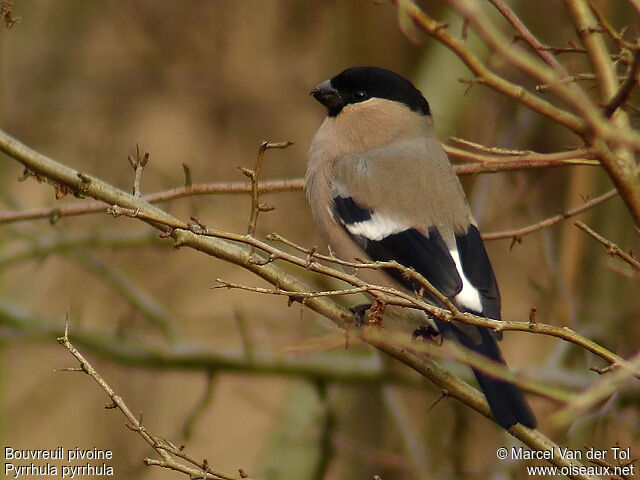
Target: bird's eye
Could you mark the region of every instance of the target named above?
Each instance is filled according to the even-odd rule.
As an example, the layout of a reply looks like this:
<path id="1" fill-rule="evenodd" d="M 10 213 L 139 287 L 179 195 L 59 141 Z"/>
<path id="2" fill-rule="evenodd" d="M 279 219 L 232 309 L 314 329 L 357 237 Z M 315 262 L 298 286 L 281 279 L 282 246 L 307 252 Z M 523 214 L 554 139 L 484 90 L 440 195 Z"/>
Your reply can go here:
<path id="1" fill-rule="evenodd" d="M 365 100 L 369 98 L 369 96 L 367 93 L 367 92 L 360 90 L 356 91 L 355 91 L 353 95 L 354 99 L 356 102 L 360 102 Z"/>

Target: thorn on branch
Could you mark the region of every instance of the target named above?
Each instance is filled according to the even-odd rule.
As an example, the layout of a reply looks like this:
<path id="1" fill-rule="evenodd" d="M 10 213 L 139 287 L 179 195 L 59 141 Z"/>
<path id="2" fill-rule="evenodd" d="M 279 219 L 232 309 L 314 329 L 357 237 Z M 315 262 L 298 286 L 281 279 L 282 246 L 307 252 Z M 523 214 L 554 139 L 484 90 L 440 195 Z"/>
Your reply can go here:
<path id="1" fill-rule="evenodd" d="M 277 208 L 273 205 L 267 204 L 261 204 L 258 206 L 258 210 L 261 212 L 269 212 L 274 210 Z"/>
<path id="2" fill-rule="evenodd" d="M 427 414 L 437 405 L 444 399 L 449 396 L 449 394 L 448 390 L 442 388 L 441 392 L 441 396 L 437 399 L 434 402 L 427 410 Z"/>
<path id="3" fill-rule="evenodd" d="M 76 174 L 79 179 L 84 183 L 89 184 L 92 182 L 91 178 L 89 177 L 85 174 L 81 172 L 77 172 Z"/>
<path id="4" fill-rule="evenodd" d="M 466 95 L 470 90 L 473 86 L 484 83 L 484 81 L 480 78 L 477 77 L 472 79 L 458 78 L 459 83 L 467 84 L 469 85 L 465 91 L 463 95 Z"/>
<path id="5" fill-rule="evenodd" d="M 183 161 L 182 165 L 185 177 L 185 180 L 184 185 L 187 189 L 192 187 L 192 177 L 191 172 L 189 166 L 185 163 Z"/>
<path id="6" fill-rule="evenodd" d="M 436 24 L 434 28 L 434 32 L 437 32 L 441 30 L 446 30 L 449 26 L 449 24 L 447 23 L 438 23 L 440 24 Z"/>
<path id="7" fill-rule="evenodd" d="M 309 251 L 307 255 L 306 263 L 305 268 L 308 269 L 313 265 L 315 261 L 314 258 L 315 253 L 316 255 L 317 247 L 313 246 Z"/>
<path id="8" fill-rule="evenodd" d="M 190 229 L 193 233 L 199 234 L 203 234 L 207 232 L 208 230 L 207 226 L 200 220 L 196 217 L 194 216 L 190 216 L 190 219 L 196 224 L 188 224 Z"/>
<path id="9" fill-rule="evenodd" d="M 253 170 L 252 170 L 245 167 L 239 166 L 236 168 L 244 175 L 249 178 L 252 178 L 253 174 Z"/>
<path id="10" fill-rule="evenodd" d="M 603 367 L 589 366 L 589 370 L 597 373 L 600 375 L 607 373 L 620 367 L 616 364 L 610 364 L 610 365 Z"/>
<path id="11" fill-rule="evenodd" d="M 140 188 L 140 182 L 143 170 L 147 163 L 149 159 L 149 153 L 145 152 L 143 155 L 140 150 L 139 144 L 136 143 L 136 155 L 134 160 L 131 156 L 127 157 L 130 164 L 135 173 L 134 174 L 134 182 L 133 186 L 132 193 L 135 197 L 141 197 Z"/>
<path id="12" fill-rule="evenodd" d="M 530 330 L 535 328 L 537 324 L 536 315 L 537 311 L 536 307 L 531 307 L 531 308 L 529 316 L 529 326 Z"/>
<path id="13" fill-rule="evenodd" d="M 248 261 L 249 263 L 250 264 L 258 266 L 264 266 L 268 264 L 273 262 L 277 257 L 275 254 L 270 254 L 269 257 L 262 259 L 264 258 L 258 258 L 251 256 Z"/>

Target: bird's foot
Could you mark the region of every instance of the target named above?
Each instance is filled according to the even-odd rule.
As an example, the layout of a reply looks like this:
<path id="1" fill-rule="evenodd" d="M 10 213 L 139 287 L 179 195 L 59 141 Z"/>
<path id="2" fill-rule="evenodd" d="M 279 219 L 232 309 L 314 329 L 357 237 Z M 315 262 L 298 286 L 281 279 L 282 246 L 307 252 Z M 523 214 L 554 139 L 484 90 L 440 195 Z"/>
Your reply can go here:
<path id="1" fill-rule="evenodd" d="M 424 341 L 428 341 L 440 345 L 442 344 L 443 340 L 441 333 L 432 325 L 422 325 L 413 331 L 412 338 L 415 340 Z"/>
<path id="2" fill-rule="evenodd" d="M 365 313 L 373 306 L 369 302 L 364 304 L 360 304 L 349 307 L 349 310 L 354 314 L 355 318 L 355 324 L 356 328 L 362 327 L 365 323 Z"/>

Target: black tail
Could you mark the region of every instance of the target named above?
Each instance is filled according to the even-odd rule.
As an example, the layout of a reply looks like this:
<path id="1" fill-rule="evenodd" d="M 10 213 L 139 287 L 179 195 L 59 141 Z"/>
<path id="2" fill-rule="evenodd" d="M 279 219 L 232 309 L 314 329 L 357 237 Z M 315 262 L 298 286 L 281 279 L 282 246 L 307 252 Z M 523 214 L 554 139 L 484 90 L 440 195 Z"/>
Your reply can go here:
<path id="1" fill-rule="evenodd" d="M 477 369 L 473 369 L 476 378 L 486 398 L 496 422 L 506 430 L 513 425 L 519 423 L 530 428 L 536 428 L 536 420 L 532 411 L 522 393 L 513 383 L 497 379 Z M 480 344 L 475 343 L 464 333 L 452 325 L 451 331 L 459 343 L 468 348 L 506 366 L 496 341 L 487 328 L 478 327 L 482 340 Z"/>

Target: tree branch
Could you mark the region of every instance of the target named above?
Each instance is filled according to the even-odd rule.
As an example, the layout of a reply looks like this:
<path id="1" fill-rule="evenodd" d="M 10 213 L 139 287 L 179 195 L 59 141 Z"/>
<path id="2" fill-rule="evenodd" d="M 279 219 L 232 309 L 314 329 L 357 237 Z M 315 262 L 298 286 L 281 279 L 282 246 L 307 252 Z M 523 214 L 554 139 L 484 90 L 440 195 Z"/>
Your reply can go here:
<path id="1" fill-rule="evenodd" d="M 158 460 L 146 458 L 144 464 L 158 466 L 183 473 L 191 479 L 238 480 L 244 480 L 241 475 L 234 476 L 219 472 L 210 467 L 206 459 L 199 461 L 189 456 L 183 451 L 183 447 L 177 447 L 161 437 L 157 436 L 146 429 L 139 419 L 135 417 L 122 398 L 113 390 L 84 357 L 69 341 L 67 326 L 65 327 L 64 335 L 56 340 L 72 354 L 80 364 L 81 370 L 92 378 L 108 396 L 111 402 L 106 408 L 118 408 L 128 421 L 127 427 L 140 435 L 160 456 L 162 460 Z M 188 461 L 192 466 L 186 465 L 174 459 L 174 456 Z"/>
<path id="2" fill-rule="evenodd" d="M 614 243 L 608 240 L 595 232 L 582 222 L 577 221 L 573 224 L 605 246 L 608 254 L 619 258 L 629 264 L 632 268 L 638 272 L 640 272 L 640 263 L 630 254 L 623 250 Z"/>
<path id="3" fill-rule="evenodd" d="M 105 212 L 108 207 L 104 202 L 87 202 L 67 206 L 39 208 L 21 211 L 0 213 L 0 224 L 46 218 L 53 224 L 63 217 Z M 251 192 L 251 185 L 244 182 L 216 182 L 182 187 L 143 196 L 141 198 L 150 203 L 159 203 L 192 196 L 218 194 L 246 194 Z M 258 187 L 258 193 L 276 193 L 280 192 L 302 190 L 304 183 L 304 179 L 288 179 L 261 182 Z"/>
<path id="4" fill-rule="evenodd" d="M 446 30 L 446 26 L 440 25 L 427 16 L 416 4 L 409 0 L 396 0 L 397 7 L 403 9 L 421 28 L 453 51 L 478 77 L 477 81 L 486 85 L 560 124 L 582 137 L 588 145 L 591 145 L 620 193 L 637 226 L 640 226 L 640 188 L 637 184 L 638 173 L 633 161 L 628 158 L 622 158 L 611 151 L 607 145 L 608 142 L 640 152 L 640 135 L 626 125 L 613 125 L 602 115 L 600 110 L 581 89 L 573 85 L 567 85 L 556 71 L 521 49 L 516 47 L 497 29 L 476 4 L 465 0 L 446 0 L 471 25 L 486 44 L 509 63 L 539 83 L 546 84 L 552 92 L 576 113 L 570 113 L 538 98 L 520 86 L 516 85 L 493 73 L 472 54 L 463 42 L 452 37 Z"/>
<path id="5" fill-rule="evenodd" d="M 445 149 L 452 160 L 459 160 L 477 162 L 477 165 L 454 165 L 457 175 L 473 175 L 483 173 L 493 173 L 528 169 L 582 165 L 599 166 L 598 161 L 582 157 L 589 154 L 589 150 L 583 149 L 546 154 L 532 152 L 506 161 L 504 155 L 484 155 L 445 145 Z M 71 205 L 40 208 L 9 212 L 0 212 L 0 224 L 4 224 L 39 219 L 48 219 L 53 224 L 63 217 L 105 212 L 109 208 L 102 202 L 83 202 Z M 186 186 L 141 196 L 148 203 L 160 203 L 193 196 L 219 194 L 243 194 L 252 193 L 253 186 L 244 182 L 216 182 Z M 258 194 L 292 191 L 301 191 L 304 187 L 304 179 L 287 179 L 258 182 L 257 187 Z"/>
<path id="6" fill-rule="evenodd" d="M 394 0 L 397 6 L 409 15 L 420 28 L 453 51 L 474 74 L 477 82 L 481 83 L 541 114 L 553 120 L 579 135 L 584 129 L 584 124 L 580 118 L 534 95 L 521 86 L 507 80 L 491 71 L 480 59 L 469 50 L 464 42 L 452 36 L 446 29 L 446 25 L 440 24 L 428 16 L 414 3 L 410 0 Z M 555 77 L 551 82 L 548 75 L 543 83 L 554 83 Z M 470 21 L 468 13 L 465 18 Z"/>
<path id="7" fill-rule="evenodd" d="M 521 241 L 523 236 L 553 225 L 566 219 L 584 212 L 614 197 L 619 193 L 615 188 L 603 194 L 586 202 L 582 205 L 545 219 L 532 225 L 513 230 L 484 233 L 481 237 L 486 241 L 510 238 L 517 242 Z"/>
<path id="8" fill-rule="evenodd" d="M 533 50 L 550 66 L 559 72 L 560 75 L 567 77 L 568 73 L 566 70 L 541 42 L 534 36 L 523 22 L 507 4 L 502 0 L 489 0 L 512 25 L 518 33 L 520 38 L 530 45 Z"/>
<path id="9" fill-rule="evenodd" d="M 187 246 L 240 266 L 258 275 L 272 284 L 288 291 L 309 292 L 309 287 L 289 273 L 279 268 L 271 261 L 260 263 L 251 261 L 251 244 L 268 252 L 275 252 L 272 247 L 249 236 L 239 236 L 222 232 L 207 231 L 208 237 L 194 232 L 203 230 L 201 225 L 188 225 L 145 201 L 121 191 L 97 178 L 79 172 L 42 155 L 27 147 L 0 130 L 0 149 L 25 165 L 29 171 L 50 181 L 53 185 L 74 193 L 91 196 L 112 205 L 119 205 L 112 210 L 131 209 L 132 215 L 159 229 L 174 240 L 176 246 Z M 445 370 L 431 359 L 409 352 L 397 345 L 393 345 L 384 340 L 385 334 L 378 329 L 366 327 L 358 330 L 359 337 L 416 370 L 452 396 L 490 418 L 490 411 L 484 398 L 479 392 Z M 353 314 L 324 296 L 305 299 L 305 305 L 331 320 L 343 329 L 349 328 L 354 322 Z M 555 445 L 539 432 L 517 425 L 510 429 L 511 434 L 519 438 L 533 449 L 551 449 Z M 321 272 L 333 271 L 336 278 L 347 278 L 355 286 L 362 286 L 361 280 L 313 262 L 310 266 L 307 260 L 293 256 L 292 263 Z M 510 325 L 466 314 L 454 317 L 466 323 L 487 325 L 493 323 L 494 328 L 501 329 Z M 433 311 L 442 318 L 452 318 L 452 314 L 407 296 L 410 301 L 426 311 Z M 585 347 L 605 355 L 606 350 L 585 338 Z M 513 322 L 513 329 L 529 330 L 531 326 L 526 321 L 523 328 Z M 556 459 L 552 461 L 559 465 L 567 465 L 567 460 Z M 226 240 L 245 240 L 243 245 L 233 244 Z M 614 361 L 626 364 L 624 360 L 616 356 Z M 285 258 L 289 254 L 279 253 L 279 258 Z M 567 336 L 566 329 L 557 329 L 564 331 L 560 335 Z M 576 474 L 573 478 L 588 478 Z M 534 328 L 540 328 L 540 324 L 536 324 Z"/>
<path id="10" fill-rule="evenodd" d="M 634 376 L 634 370 L 640 367 L 640 352 L 630 359 L 630 369 L 624 368 L 618 368 L 613 372 L 608 374 L 593 384 L 570 402 L 560 410 L 554 413 L 552 417 L 552 423 L 558 427 L 566 427 L 597 404 L 605 400 L 617 391 L 630 379 Z"/>

